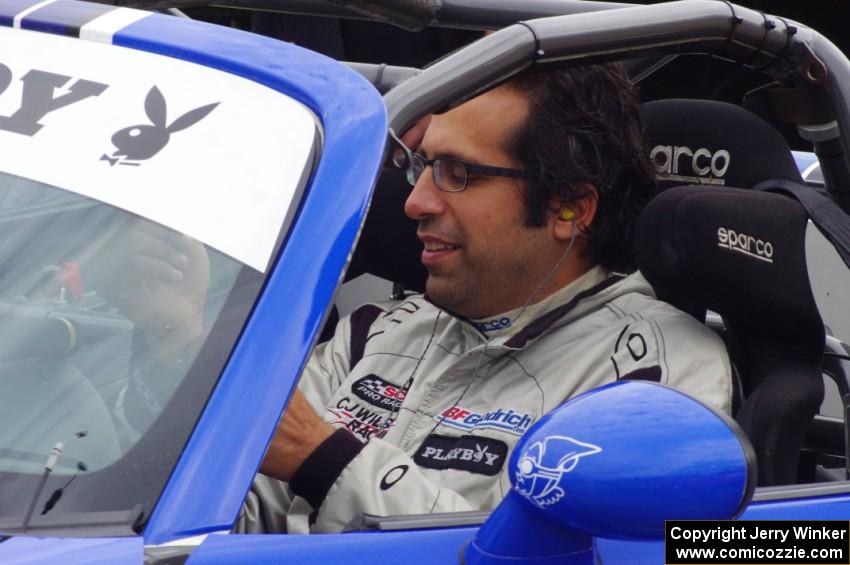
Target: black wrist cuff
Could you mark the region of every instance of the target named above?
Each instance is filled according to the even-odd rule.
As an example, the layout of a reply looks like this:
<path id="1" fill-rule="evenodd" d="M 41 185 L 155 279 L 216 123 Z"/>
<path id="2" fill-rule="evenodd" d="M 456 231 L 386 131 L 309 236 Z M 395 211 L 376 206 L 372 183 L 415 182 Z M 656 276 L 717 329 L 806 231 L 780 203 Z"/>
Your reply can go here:
<path id="1" fill-rule="evenodd" d="M 306 499 L 314 509 L 319 509 L 333 484 L 347 465 L 357 456 L 365 445 L 344 428 L 339 428 L 323 442 L 308 456 L 297 470 L 289 484 L 293 493 Z"/>

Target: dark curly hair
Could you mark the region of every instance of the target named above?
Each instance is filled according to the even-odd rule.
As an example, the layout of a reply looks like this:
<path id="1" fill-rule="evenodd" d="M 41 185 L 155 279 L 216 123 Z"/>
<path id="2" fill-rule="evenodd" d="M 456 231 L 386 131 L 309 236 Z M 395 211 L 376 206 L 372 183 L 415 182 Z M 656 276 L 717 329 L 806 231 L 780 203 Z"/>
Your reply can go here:
<path id="1" fill-rule="evenodd" d="M 589 184 L 597 189 L 598 201 L 595 219 L 585 232 L 588 238 L 585 254 L 608 270 L 626 272 L 634 270 L 633 235 L 638 215 L 655 191 L 654 172 L 650 162 L 638 109 L 640 100 L 623 67 L 617 63 L 523 73 L 504 85 L 526 96 L 530 103 L 530 114 L 512 138 L 510 150 L 530 176 L 525 194 L 526 224 L 530 227 L 541 227 L 553 207 L 587 196 Z"/>

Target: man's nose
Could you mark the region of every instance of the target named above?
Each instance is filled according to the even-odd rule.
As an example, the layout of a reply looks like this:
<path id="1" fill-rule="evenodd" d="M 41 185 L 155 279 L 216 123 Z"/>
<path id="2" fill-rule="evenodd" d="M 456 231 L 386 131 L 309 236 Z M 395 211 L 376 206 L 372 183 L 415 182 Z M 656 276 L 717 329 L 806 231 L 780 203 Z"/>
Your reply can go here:
<path id="1" fill-rule="evenodd" d="M 442 192 L 438 190 L 434 182 L 432 167 L 426 167 L 413 188 L 405 203 L 404 210 L 406 215 L 411 219 L 418 220 L 431 216 L 437 216 L 443 213 L 445 209 L 445 202 Z"/>

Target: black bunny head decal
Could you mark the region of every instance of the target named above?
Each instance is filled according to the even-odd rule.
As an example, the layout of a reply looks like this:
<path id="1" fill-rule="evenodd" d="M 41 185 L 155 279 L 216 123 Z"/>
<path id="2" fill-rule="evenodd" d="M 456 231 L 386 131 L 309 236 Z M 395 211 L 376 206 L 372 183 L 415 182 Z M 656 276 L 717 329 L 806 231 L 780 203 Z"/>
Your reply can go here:
<path id="1" fill-rule="evenodd" d="M 185 129 L 197 123 L 211 112 L 219 103 L 208 104 L 187 112 L 167 125 L 167 105 L 165 99 L 157 86 L 152 86 L 145 99 L 145 112 L 151 123 L 129 126 L 118 131 L 112 136 L 111 141 L 116 148 L 111 157 L 104 153 L 100 159 L 109 162 L 111 167 L 116 164 L 138 166 L 140 161 L 148 160 L 166 146 L 172 134 Z"/>

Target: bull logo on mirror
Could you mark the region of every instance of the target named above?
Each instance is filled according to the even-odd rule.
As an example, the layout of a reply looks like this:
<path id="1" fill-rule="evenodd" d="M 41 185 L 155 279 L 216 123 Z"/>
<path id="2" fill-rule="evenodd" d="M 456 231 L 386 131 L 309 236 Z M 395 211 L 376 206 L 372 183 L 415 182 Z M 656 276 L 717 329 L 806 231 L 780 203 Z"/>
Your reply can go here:
<path id="1" fill-rule="evenodd" d="M 565 494 L 562 482 L 565 475 L 573 470 L 578 464 L 581 458 L 601 452 L 603 448 L 564 436 L 550 436 L 542 441 L 534 443 L 520 457 L 517 465 L 515 485 L 517 491 L 538 506 L 544 508 L 558 502 Z"/>

